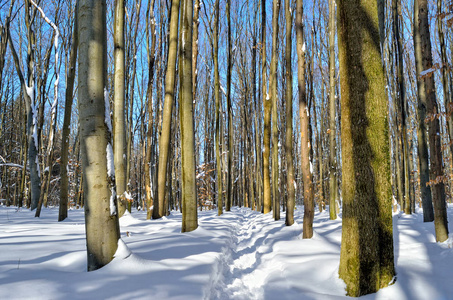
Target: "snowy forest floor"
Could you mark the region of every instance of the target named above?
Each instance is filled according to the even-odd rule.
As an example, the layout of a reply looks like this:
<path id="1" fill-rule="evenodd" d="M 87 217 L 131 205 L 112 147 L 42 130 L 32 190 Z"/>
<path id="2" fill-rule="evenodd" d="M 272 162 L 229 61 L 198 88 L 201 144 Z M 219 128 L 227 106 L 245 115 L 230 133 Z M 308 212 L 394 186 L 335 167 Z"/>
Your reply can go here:
<path id="1" fill-rule="evenodd" d="M 146 220 L 146 212 L 135 211 L 122 217 L 120 221 L 122 239 L 114 260 L 102 269 L 90 273 L 86 272 L 86 259 L 84 221 L 83 210 L 70 210 L 68 219 L 63 222 L 57 222 L 58 208 L 44 209 L 40 218 L 34 218 L 34 213 L 24 209 L 0 206 L 0 299 L 7 299 L 247 299 L 345 299 L 344 283 L 338 278 L 341 235 L 341 218 L 331 221 L 327 212 L 316 213 L 314 221 L 314 237 L 308 241 L 301 238 L 303 209 L 299 206 L 295 213 L 296 224 L 288 228 L 284 224 L 284 212 L 280 221 L 273 221 L 271 214 L 264 215 L 245 208 L 235 208 L 219 217 L 212 211 L 199 212 L 199 229 L 189 233 L 180 233 L 181 223 L 181 213 L 175 212 L 160 220 Z M 435 243 L 434 223 L 424 223 L 419 209 L 416 214 L 406 215 L 399 213 L 394 215 L 394 238 L 397 279 L 396 283 L 362 299 L 427 299 L 434 300 L 453 299 L 453 234 L 445 243 Z M 448 207 L 449 231 L 453 232 L 453 205 Z"/>

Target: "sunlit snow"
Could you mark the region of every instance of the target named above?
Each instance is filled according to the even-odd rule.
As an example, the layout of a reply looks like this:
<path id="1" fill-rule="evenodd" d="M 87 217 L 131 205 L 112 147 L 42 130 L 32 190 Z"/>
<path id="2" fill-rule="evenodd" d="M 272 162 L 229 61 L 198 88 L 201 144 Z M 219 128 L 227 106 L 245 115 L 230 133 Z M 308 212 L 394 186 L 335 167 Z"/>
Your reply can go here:
<path id="1" fill-rule="evenodd" d="M 282 211 L 281 221 L 273 221 L 272 213 L 264 215 L 245 208 L 233 208 L 218 218 L 216 210 L 199 212 L 199 229 L 189 233 L 181 233 L 181 213 L 175 212 L 161 220 L 146 220 L 146 211 L 135 211 L 120 218 L 121 238 L 113 261 L 102 269 L 92 272 L 86 272 L 86 251 L 83 209 L 69 211 L 69 218 L 63 222 L 57 222 L 58 208 L 43 208 L 40 218 L 34 218 L 34 212 L 0 205 L 0 299 L 245 299 L 346 299 L 343 282 L 338 278 L 341 236 L 341 217 L 331 222 L 328 212 L 316 213 L 314 221 L 314 237 L 309 240 L 302 240 L 303 207 L 297 207 L 295 214 L 295 224 L 289 228 L 284 225 L 285 215 Z M 453 234 L 445 243 L 435 243 L 434 223 L 424 223 L 421 211 L 413 215 L 405 215 L 400 212 L 394 215 L 394 238 L 397 278 L 394 284 L 362 299 L 452 299 L 453 289 L 451 282 L 453 275 Z M 453 206 L 448 206 L 449 219 L 453 219 Z"/>

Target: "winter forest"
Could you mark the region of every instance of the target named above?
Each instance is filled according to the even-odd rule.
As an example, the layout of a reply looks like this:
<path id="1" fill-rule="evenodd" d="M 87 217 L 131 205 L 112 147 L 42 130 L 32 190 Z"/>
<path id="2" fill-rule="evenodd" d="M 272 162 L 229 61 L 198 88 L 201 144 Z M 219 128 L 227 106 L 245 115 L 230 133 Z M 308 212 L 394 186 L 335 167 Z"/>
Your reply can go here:
<path id="1" fill-rule="evenodd" d="M 453 218 L 453 1 L 445 0 L 4 0 L 0 4 L 0 299 L 346 299 L 353 296 L 368 299 L 453 299 L 453 227 L 447 223 Z"/>

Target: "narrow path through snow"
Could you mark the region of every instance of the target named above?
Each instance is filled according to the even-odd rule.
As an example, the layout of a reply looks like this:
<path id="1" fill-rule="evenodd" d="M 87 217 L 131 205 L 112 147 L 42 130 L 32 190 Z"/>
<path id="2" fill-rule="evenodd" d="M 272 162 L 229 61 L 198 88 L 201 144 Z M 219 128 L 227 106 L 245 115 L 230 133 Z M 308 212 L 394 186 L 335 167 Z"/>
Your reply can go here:
<path id="1" fill-rule="evenodd" d="M 217 263 L 214 267 L 210 285 L 209 285 L 205 294 L 205 299 L 263 299 L 263 287 L 266 282 L 266 278 L 274 271 L 279 271 L 279 265 L 269 265 L 268 260 L 263 260 L 263 256 L 272 251 L 272 245 L 266 243 L 269 235 L 275 230 L 281 229 L 281 224 L 274 222 L 269 222 L 270 215 L 263 215 L 247 209 L 238 209 L 242 211 L 234 215 L 227 213 L 223 216 L 223 221 L 229 223 L 231 233 L 229 241 L 218 259 Z M 272 228 L 263 228 L 268 226 Z"/>

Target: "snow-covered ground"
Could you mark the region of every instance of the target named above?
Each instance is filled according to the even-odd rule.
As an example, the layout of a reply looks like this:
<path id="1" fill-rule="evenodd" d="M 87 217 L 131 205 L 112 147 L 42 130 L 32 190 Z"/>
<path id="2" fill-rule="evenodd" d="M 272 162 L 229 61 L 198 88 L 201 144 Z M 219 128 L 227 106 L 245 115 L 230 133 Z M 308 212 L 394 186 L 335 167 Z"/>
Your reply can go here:
<path id="1" fill-rule="evenodd" d="M 57 222 L 58 209 L 42 209 L 41 218 L 34 218 L 33 212 L 0 206 L 0 299 L 222 299 L 345 299 L 344 283 L 338 278 L 341 235 L 341 219 L 330 221 L 327 212 L 315 214 L 314 237 L 310 240 L 301 240 L 303 210 L 299 208 L 295 214 L 297 222 L 291 227 L 284 226 L 284 212 L 280 221 L 273 221 L 271 214 L 263 215 L 245 208 L 234 208 L 218 218 L 215 211 L 199 212 L 199 228 L 191 233 L 180 234 L 181 214 L 174 212 L 169 217 L 158 220 L 146 220 L 145 212 L 135 212 L 120 219 L 122 240 L 114 260 L 102 269 L 90 273 L 86 272 L 86 260 L 83 210 L 71 210 L 67 221 Z M 420 213 L 409 216 L 399 213 L 394 216 L 394 236 L 397 279 L 395 284 L 363 299 L 432 300 L 453 299 L 453 234 L 446 243 L 435 243 L 433 223 L 423 223 Z M 453 222 L 453 205 L 448 210 L 449 221 Z M 453 227 L 450 222 L 449 230 L 453 233 Z"/>

